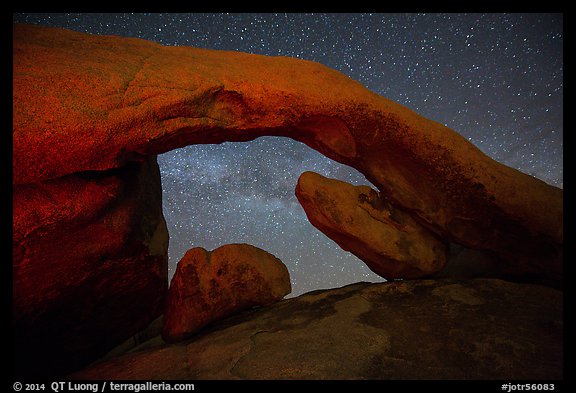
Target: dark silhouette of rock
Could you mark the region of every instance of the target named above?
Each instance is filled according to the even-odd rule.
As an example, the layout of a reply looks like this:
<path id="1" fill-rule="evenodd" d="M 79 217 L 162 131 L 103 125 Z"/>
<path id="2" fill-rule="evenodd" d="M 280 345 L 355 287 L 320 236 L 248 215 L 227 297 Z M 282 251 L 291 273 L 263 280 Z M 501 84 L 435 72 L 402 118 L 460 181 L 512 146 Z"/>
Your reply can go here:
<path id="1" fill-rule="evenodd" d="M 381 197 L 442 239 L 471 248 L 494 251 L 500 257 L 506 276 L 560 286 L 562 279 L 563 191 L 494 161 L 455 132 L 373 92 L 339 72 L 311 61 L 184 47 L 168 47 L 138 39 L 91 35 L 60 29 L 13 24 L 13 144 L 14 224 L 14 312 L 16 339 L 16 357 L 26 372 L 41 374 L 71 370 L 113 348 L 156 317 L 165 292 L 166 246 L 157 169 L 152 170 L 154 155 L 191 144 L 249 140 L 266 135 L 290 137 L 312 147 L 328 157 L 358 169 L 377 187 Z"/>
<path id="2" fill-rule="evenodd" d="M 350 251 L 366 263 L 371 270 L 385 278 L 414 278 L 431 275 L 440 271 L 446 263 L 446 245 L 435 235 L 423 227 L 408 214 L 396 208 L 380 197 L 376 191 L 367 186 L 355 186 L 339 180 L 327 178 L 313 172 L 305 172 L 299 178 L 296 189 L 296 196 L 304 209 L 310 222 L 346 250 Z"/>
<path id="3" fill-rule="evenodd" d="M 119 345 L 115 347 L 104 356 L 97 360 L 100 361 L 111 359 L 132 351 L 139 350 L 146 346 L 150 345 L 156 341 L 164 342 L 161 337 L 161 334 L 163 322 L 163 315 L 162 315 L 153 321 L 145 328 L 134 335 L 130 337 Z"/>
<path id="4" fill-rule="evenodd" d="M 374 284 L 360 283 L 337 289 L 313 292 L 231 318 L 188 341 L 175 345 L 162 345 L 126 355 L 100 363 L 72 375 L 72 379 L 99 379 L 110 380 L 133 379 L 445 379 L 562 380 L 563 333 L 561 292 L 544 286 L 512 283 L 496 279 L 478 279 L 464 280 L 444 279 L 440 280 L 417 280 Z"/>
<path id="5" fill-rule="evenodd" d="M 447 262 L 446 266 L 435 276 L 440 278 L 444 277 L 461 278 L 504 278 L 506 274 L 503 270 L 503 265 L 495 253 L 487 250 L 476 250 L 467 248 L 457 244 L 449 244 Z"/>
<path id="6" fill-rule="evenodd" d="M 243 310 L 256 306 L 269 305 L 280 300 L 291 291 L 290 277 L 286 266 L 277 258 L 263 250 L 248 244 L 228 244 L 209 252 L 202 248 L 192 248 L 179 262 L 169 288 L 164 316 L 162 336 L 168 342 L 180 341 L 191 336 L 207 325 Z"/>

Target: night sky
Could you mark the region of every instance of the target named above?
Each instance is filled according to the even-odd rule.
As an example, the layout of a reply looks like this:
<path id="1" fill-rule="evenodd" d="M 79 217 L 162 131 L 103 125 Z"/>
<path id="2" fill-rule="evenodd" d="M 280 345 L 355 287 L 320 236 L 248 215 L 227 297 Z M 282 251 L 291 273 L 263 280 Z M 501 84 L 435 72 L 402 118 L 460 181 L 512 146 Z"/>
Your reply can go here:
<path id="1" fill-rule="evenodd" d="M 168 45 L 180 45 L 225 50 L 233 50 L 273 56 L 289 56 L 315 61 L 340 71 L 377 93 L 455 130 L 494 159 L 559 187 L 563 187 L 563 16 L 558 14 L 220 14 L 14 14 L 14 21 L 66 28 L 87 33 L 137 37 Z M 162 176 L 164 212 L 170 234 L 170 278 L 179 259 L 192 247 L 203 247 L 210 250 L 227 243 L 249 243 L 268 251 L 282 260 L 290 271 L 294 296 L 315 289 L 335 287 L 358 281 L 383 281 L 354 256 L 344 251 L 310 224 L 294 195 L 294 189 L 299 175 L 307 169 L 355 184 L 370 184 L 358 171 L 330 160 L 304 145 L 286 138 L 263 137 L 248 143 L 226 143 L 219 145 L 194 145 L 158 156 Z"/>

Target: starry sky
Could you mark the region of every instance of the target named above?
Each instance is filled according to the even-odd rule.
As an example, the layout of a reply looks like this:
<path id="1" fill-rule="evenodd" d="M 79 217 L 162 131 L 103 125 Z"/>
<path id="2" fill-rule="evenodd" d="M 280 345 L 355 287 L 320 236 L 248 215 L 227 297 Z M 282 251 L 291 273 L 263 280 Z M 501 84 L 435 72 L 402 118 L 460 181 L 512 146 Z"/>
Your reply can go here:
<path id="1" fill-rule="evenodd" d="M 492 158 L 558 187 L 563 188 L 563 14 L 519 13 L 464 14 L 448 13 L 425 14 L 347 13 L 260 13 L 108 14 L 13 14 L 13 21 L 66 28 L 87 33 L 143 38 L 163 44 L 239 51 L 272 56 L 287 56 L 316 61 L 346 74 L 375 92 L 455 130 Z M 290 272 L 294 296 L 316 289 L 336 287 L 359 281 L 383 281 L 354 256 L 342 249 L 311 225 L 294 195 L 294 190 L 299 174 L 308 170 L 355 184 L 371 184 L 355 170 L 330 160 L 304 145 L 286 138 L 263 137 L 247 143 L 226 143 L 219 145 L 193 145 L 158 156 L 162 177 L 164 213 L 170 234 L 169 267 L 171 277 L 180 258 L 193 246 L 211 250 L 227 243 L 249 243 L 268 251 L 282 260 Z"/>

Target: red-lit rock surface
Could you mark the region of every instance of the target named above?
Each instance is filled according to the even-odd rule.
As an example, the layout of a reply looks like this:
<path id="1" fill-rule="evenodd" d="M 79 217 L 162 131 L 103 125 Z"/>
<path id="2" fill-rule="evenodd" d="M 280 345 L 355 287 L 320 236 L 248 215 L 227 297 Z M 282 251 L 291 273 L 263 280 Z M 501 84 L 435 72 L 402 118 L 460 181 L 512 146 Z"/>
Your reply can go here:
<path id="1" fill-rule="evenodd" d="M 202 248 L 192 248 L 179 262 L 169 288 L 164 316 L 162 337 L 169 342 L 179 341 L 191 336 L 207 325 L 238 312 L 252 307 L 272 304 L 291 292 L 290 276 L 286 267 L 278 258 L 265 251 L 247 244 L 228 244 L 209 252 Z"/>
<path id="2" fill-rule="evenodd" d="M 117 176 L 106 170 L 117 168 L 120 174 L 145 162 L 147 157 L 191 144 L 250 140 L 263 135 L 287 136 L 303 142 L 329 157 L 361 170 L 391 204 L 405 211 L 426 228 L 449 241 L 473 248 L 492 250 L 499 254 L 510 275 L 558 284 L 562 279 L 563 191 L 494 161 L 453 131 L 376 94 L 341 73 L 316 63 L 297 59 L 182 47 L 167 47 L 137 39 L 93 35 L 36 26 L 13 25 L 13 172 L 15 217 L 14 255 L 14 311 L 18 344 L 29 346 L 28 358 L 48 366 L 62 361 L 62 367 L 79 367 L 75 356 L 85 359 L 91 354 L 111 348 L 113 340 L 130 337 L 138 321 L 153 318 L 164 292 L 165 253 L 146 244 L 159 230 L 161 211 L 157 173 L 148 188 L 137 195 L 133 192 L 148 181 L 126 178 L 105 183 L 108 176 Z M 64 336 L 79 344 L 57 361 L 52 350 Z M 42 228 L 30 234 L 27 228 L 32 222 Z M 141 220 L 157 223 L 141 229 Z M 135 208 L 134 203 L 150 204 L 146 209 Z M 113 219 L 116 209 L 129 211 Z M 132 303 L 124 316 L 119 309 Z"/>
<path id="3" fill-rule="evenodd" d="M 145 161 L 105 172 L 74 174 L 43 182 L 14 186 L 13 263 L 14 351 L 17 376 L 55 375 L 85 365 L 145 327 L 162 312 L 163 300 L 167 285 L 167 257 L 168 235 L 161 209 L 160 173 L 154 156 Z"/>
<path id="4" fill-rule="evenodd" d="M 351 252 L 363 260 L 372 271 L 385 278 L 414 278 L 431 275 L 441 270 L 446 264 L 446 244 L 419 224 L 407 213 L 396 208 L 379 196 L 377 192 L 367 186 L 354 186 L 348 183 L 334 179 L 330 179 L 313 172 L 305 172 L 299 177 L 296 189 L 296 196 L 303 207 L 310 222 L 346 250 Z"/>

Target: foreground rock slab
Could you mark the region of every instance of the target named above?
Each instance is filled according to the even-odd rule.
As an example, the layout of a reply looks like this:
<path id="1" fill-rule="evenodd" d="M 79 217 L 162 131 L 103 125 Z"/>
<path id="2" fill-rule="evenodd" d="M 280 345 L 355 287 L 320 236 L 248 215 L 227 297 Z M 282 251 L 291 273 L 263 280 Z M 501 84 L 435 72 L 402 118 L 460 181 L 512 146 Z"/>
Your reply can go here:
<path id="1" fill-rule="evenodd" d="M 396 208 L 380 197 L 376 191 L 367 186 L 355 186 L 345 182 L 328 178 L 313 172 L 305 172 L 299 177 L 296 189 L 296 196 L 304 209 L 310 222 L 346 250 L 353 253 L 366 263 L 371 270 L 385 278 L 415 278 L 431 275 L 440 271 L 446 264 L 447 246 L 442 240 L 419 224 L 408 214 Z"/>
<path id="2" fill-rule="evenodd" d="M 104 362 L 72 375 L 72 379 L 316 379 L 522 379 L 546 380 L 562 378 L 563 339 L 562 292 L 543 286 L 512 283 L 495 279 L 463 280 L 445 279 L 441 280 L 419 280 L 373 284 L 359 283 L 337 289 L 313 292 L 231 318 L 188 341 L 173 345 L 161 345 Z"/>
<path id="3" fill-rule="evenodd" d="M 192 248 L 179 262 L 168 291 L 162 335 L 165 340 L 170 342 L 179 341 L 192 335 L 204 327 L 218 320 L 254 306 L 268 305 L 280 300 L 291 291 L 291 284 L 288 270 L 284 264 L 270 253 L 248 244 L 228 244 L 209 252 L 202 248 Z"/>

